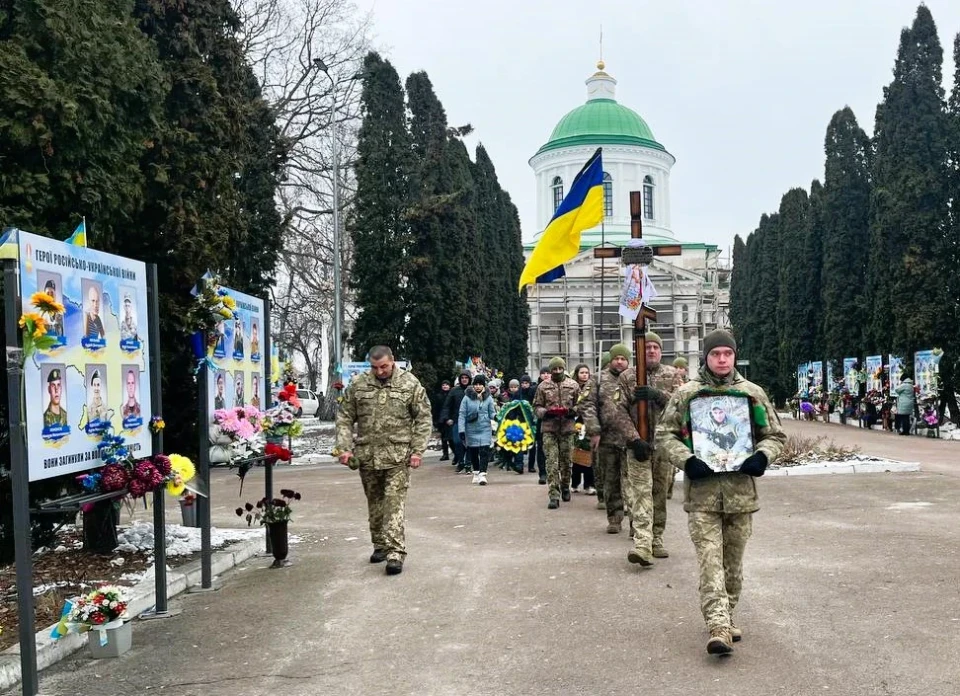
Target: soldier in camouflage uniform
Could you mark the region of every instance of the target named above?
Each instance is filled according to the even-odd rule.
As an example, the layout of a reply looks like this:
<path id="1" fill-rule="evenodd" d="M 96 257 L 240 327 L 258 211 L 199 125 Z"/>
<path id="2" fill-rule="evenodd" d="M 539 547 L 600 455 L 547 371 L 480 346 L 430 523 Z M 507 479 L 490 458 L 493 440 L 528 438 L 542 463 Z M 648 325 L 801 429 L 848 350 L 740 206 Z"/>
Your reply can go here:
<path id="1" fill-rule="evenodd" d="M 681 385 L 688 381 L 688 362 L 686 358 L 679 356 L 673 360 L 673 367 L 677 370 L 678 376 L 678 380 Z M 672 498 L 675 480 L 676 470 L 671 466 L 671 475 L 669 479 L 666 497 L 668 500 Z"/>
<path id="2" fill-rule="evenodd" d="M 742 632 L 733 622 L 733 613 L 740 596 L 742 584 L 742 561 L 746 543 L 752 531 L 752 515 L 758 508 L 755 478 L 763 475 L 767 466 L 779 456 L 786 440 L 779 418 L 763 389 L 745 379 L 735 369 L 736 343 L 732 335 L 722 330 L 715 330 L 704 338 L 704 365 L 697 376 L 677 390 L 667 407 L 657 441 L 662 452 L 673 465 L 685 471 L 685 509 L 688 513 L 688 527 L 699 561 L 701 610 L 710 633 L 706 651 L 712 654 L 726 654 L 733 650 L 733 643 L 742 639 Z M 746 395 L 750 400 L 751 425 L 755 443 L 754 453 L 743 462 L 737 472 L 716 473 L 692 453 L 689 408 L 690 401 L 705 389 L 709 393 L 729 393 Z"/>
<path id="3" fill-rule="evenodd" d="M 404 507 L 409 481 L 409 468 L 419 468 L 432 428 L 432 418 L 430 402 L 423 387 L 414 375 L 395 366 L 392 350 L 385 346 L 376 346 L 370 350 L 371 370 L 353 379 L 346 391 L 337 418 L 337 450 L 341 464 L 359 469 L 368 504 L 369 524 L 374 551 L 370 558 L 371 564 L 386 561 L 386 572 L 391 575 L 400 574 L 406 556 L 404 532 Z"/>
<path id="4" fill-rule="evenodd" d="M 682 383 L 677 370 L 670 366 L 662 364 L 662 338 L 654 332 L 648 332 L 645 337 L 647 380 L 648 390 L 637 390 L 649 400 L 651 424 L 650 435 L 652 441 L 655 433 L 655 423 L 659 420 L 671 396 Z M 666 500 L 669 487 L 676 470 L 666 459 L 663 454 L 655 449 L 652 458 L 652 498 L 653 502 L 652 551 L 654 558 L 667 558 L 669 555 L 663 544 L 663 534 L 666 526 L 667 510 Z"/>
<path id="5" fill-rule="evenodd" d="M 634 547 L 628 554 L 628 560 L 646 566 L 652 565 L 652 524 L 653 520 L 651 448 L 649 444 L 641 440 L 630 410 L 634 404 L 635 370 L 629 367 L 633 352 L 625 345 L 619 343 L 610 349 L 611 361 L 607 369 L 602 372 L 596 402 L 585 401 L 582 411 L 588 434 L 598 444 L 605 478 L 604 495 L 608 517 L 607 532 L 613 534 L 620 532 L 625 509 L 631 516 L 635 528 Z"/>
<path id="6" fill-rule="evenodd" d="M 54 368 L 49 373 L 47 379 L 47 388 L 50 399 L 48 405 L 43 414 L 43 426 L 46 428 L 54 426 L 66 426 L 68 423 L 67 413 L 61 404 L 62 398 L 62 382 L 60 369 Z"/>
<path id="7" fill-rule="evenodd" d="M 581 391 L 578 401 L 577 412 L 583 422 L 591 441 L 591 448 L 593 456 L 594 480 L 598 500 L 596 506 L 600 510 L 606 510 L 606 506 L 604 494 L 605 474 L 603 466 L 604 458 L 600 456 L 601 438 L 601 430 L 597 417 L 597 399 L 602 372 L 606 370 L 610 363 L 610 352 L 604 352 L 601 357 L 600 372 L 592 376 L 585 389 Z M 593 420 L 588 423 L 588 417 Z"/>
<path id="8" fill-rule="evenodd" d="M 576 410 L 580 389 L 576 381 L 565 376 L 565 361 L 559 357 L 553 357 L 549 363 L 551 378 L 540 383 L 535 394 L 533 404 L 535 414 L 541 421 L 542 442 L 545 456 L 549 491 L 548 509 L 559 508 L 560 498 L 566 503 L 570 500 L 571 461 L 575 426 Z"/>

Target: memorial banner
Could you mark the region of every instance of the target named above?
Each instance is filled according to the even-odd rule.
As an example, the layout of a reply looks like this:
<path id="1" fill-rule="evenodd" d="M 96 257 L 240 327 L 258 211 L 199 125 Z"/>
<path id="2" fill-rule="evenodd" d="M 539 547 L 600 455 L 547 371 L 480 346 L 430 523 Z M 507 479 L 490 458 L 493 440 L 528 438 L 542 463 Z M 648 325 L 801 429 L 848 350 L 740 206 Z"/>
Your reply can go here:
<path id="1" fill-rule="evenodd" d="M 848 391 L 852 394 L 857 394 L 858 392 L 857 369 L 856 371 L 857 358 L 844 358 L 843 363 L 843 371 L 845 386 Z"/>
<path id="2" fill-rule="evenodd" d="M 815 361 L 809 364 L 813 374 L 812 376 L 813 380 L 812 388 L 822 388 L 824 376 L 823 371 L 823 365 L 822 361 Z"/>
<path id="3" fill-rule="evenodd" d="M 47 335 L 56 340 L 51 348 L 37 351 L 26 362 L 24 372 L 26 430 L 30 481 L 79 472 L 103 465 L 97 448 L 103 433 L 109 429 L 126 439 L 128 449 L 138 458 L 152 456 L 151 417 L 151 393 L 146 266 L 140 262 L 29 233 L 17 231 L 22 313 L 42 311 L 42 294 L 63 307 L 63 312 L 46 312 Z"/>
<path id="4" fill-rule="evenodd" d="M 808 390 L 807 375 L 809 364 L 807 363 L 800 363 L 797 368 L 797 393 L 802 393 Z"/>
<path id="5" fill-rule="evenodd" d="M 344 362 L 341 374 L 341 379 L 345 390 L 349 385 L 351 379 L 361 374 L 370 370 L 371 366 L 370 362 Z M 409 369 L 409 361 L 397 360 L 395 366 L 405 370 Z M 478 356 L 477 361 L 481 360 Z"/>
<path id="6" fill-rule="evenodd" d="M 915 382 L 921 396 L 926 396 L 938 394 L 938 385 L 939 365 L 942 355 L 942 350 L 938 349 L 919 351 L 915 353 L 914 368 L 915 378 Z"/>
<path id="7" fill-rule="evenodd" d="M 904 362 L 902 358 L 891 354 L 889 357 L 889 385 L 891 394 L 901 382 L 901 377 L 903 370 L 903 366 Z"/>
<path id="8" fill-rule="evenodd" d="M 207 355 L 210 364 L 216 368 L 208 381 L 208 400 L 212 425 L 214 411 L 228 408 L 250 406 L 263 411 L 270 407 L 265 381 L 266 341 L 263 334 L 264 322 L 264 304 L 263 300 L 226 287 L 221 288 L 235 301 L 234 319 L 221 321 L 217 327 L 218 339 L 212 347 L 208 346 Z"/>
<path id="9" fill-rule="evenodd" d="M 882 376 L 878 376 L 878 371 L 882 370 L 882 356 L 878 355 L 876 356 L 867 356 L 865 360 L 865 367 L 867 375 L 867 391 L 880 391 L 882 388 Z"/>

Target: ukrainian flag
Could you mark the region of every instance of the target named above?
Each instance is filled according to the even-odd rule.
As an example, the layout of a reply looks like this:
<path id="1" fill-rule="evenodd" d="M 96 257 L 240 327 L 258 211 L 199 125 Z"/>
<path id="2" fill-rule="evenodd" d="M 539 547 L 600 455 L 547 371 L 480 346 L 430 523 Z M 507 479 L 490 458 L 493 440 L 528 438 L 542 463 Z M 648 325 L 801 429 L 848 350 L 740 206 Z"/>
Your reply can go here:
<path id="1" fill-rule="evenodd" d="M 522 272 L 519 283 L 520 292 L 526 285 L 538 282 L 549 282 L 564 275 L 562 265 L 575 257 L 580 250 L 580 239 L 582 231 L 595 227 L 603 221 L 604 211 L 602 149 L 598 148 L 575 178 L 568 192 L 541 236 Z"/>
<path id="2" fill-rule="evenodd" d="M 84 218 L 69 238 L 65 240 L 67 244 L 70 244 L 85 247 L 87 246 L 85 220 Z"/>

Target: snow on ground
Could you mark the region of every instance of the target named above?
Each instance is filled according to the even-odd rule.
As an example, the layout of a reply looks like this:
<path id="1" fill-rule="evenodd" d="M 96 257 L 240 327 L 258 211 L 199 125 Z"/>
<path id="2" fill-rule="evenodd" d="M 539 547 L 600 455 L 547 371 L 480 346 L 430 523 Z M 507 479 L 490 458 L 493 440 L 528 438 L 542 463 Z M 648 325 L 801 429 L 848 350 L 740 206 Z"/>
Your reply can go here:
<path id="1" fill-rule="evenodd" d="M 954 440 L 960 440 L 960 427 L 952 423 L 948 422 L 940 426 L 940 435 L 941 439 Z"/>
<path id="2" fill-rule="evenodd" d="M 200 528 L 188 527 L 172 524 L 166 526 L 166 553 L 168 557 L 189 555 L 201 552 Z M 152 552 L 154 547 L 154 531 L 153 524 L 148 522 L 136 522 L 118 533 L 119 544 L 117 550 L 125 553 Z M 262 537 L 264 533 L 261 528 L 225 529 L 212 527 L 211 532 L 211 546 L 214 550 L 228 544 Z"/>

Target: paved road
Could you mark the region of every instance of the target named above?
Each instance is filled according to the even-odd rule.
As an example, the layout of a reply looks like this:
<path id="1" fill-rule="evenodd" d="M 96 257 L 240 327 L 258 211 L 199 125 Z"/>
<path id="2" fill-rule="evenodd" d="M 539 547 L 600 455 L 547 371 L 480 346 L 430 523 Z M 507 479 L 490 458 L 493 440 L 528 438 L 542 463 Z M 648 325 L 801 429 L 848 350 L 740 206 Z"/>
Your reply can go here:
<path id="1" fill-rule="evenodd" d="M 924 471 L 940 473 L 953 477 L 960 477 L 960 441 L 929 438 L 922 436 L 901 436 L 888 431 L 864 429 L 854 426 L 829 423 L 802 421 L 785 418 L 783 422 L 788 433 L 831 440 L 850 446 L 858 446 L 863 453 L 903 461 L 920 462 Z"/>
<path id="2" fill-rule="evenodd" d="M 627 537 L 606 535 L 603 515 L 582 495 L 557 511 L 546 510 L 546 493 L 533 476 L 494 472 L 489 487 L 475 487 L 433 458 L 416 474 L 408 505 L 408 561 L 402 576 L 388 577 L 369 563 L 363 495 L 356 474 L 336 465 L 280 470 L 277 481 L 305 494 L 292 527 L 305 538 L 295 549 L 296 566 L 272 572 L 261 558 L 228 575 L 220 592 L 183 598 L 180 618 L 135 625 L 133 650 L 120 660 L 92 662 L 78 656 L 41 673 L 42 694 L 214 696 L 419 694 L 424 696 L 471 695 L 623 694 L 803 696 L 817 694 L 952 696 L 960 692 L 960 479 L 938 473 L 847 475 L 772 478 L 760 481 L 763 510 L 755 516 L 755 535 L 747 550 L 745 592 L 737 618 L 745 633 L 732 658 L 708 657 L 696 589 L 696 564 L 679 500 L 671 500 L 667 542 L 672 557 L 643 572 L 626 562 Z M 236 478 L 216 471 L 217 520 L 235 525 Z"/>

